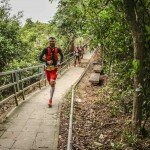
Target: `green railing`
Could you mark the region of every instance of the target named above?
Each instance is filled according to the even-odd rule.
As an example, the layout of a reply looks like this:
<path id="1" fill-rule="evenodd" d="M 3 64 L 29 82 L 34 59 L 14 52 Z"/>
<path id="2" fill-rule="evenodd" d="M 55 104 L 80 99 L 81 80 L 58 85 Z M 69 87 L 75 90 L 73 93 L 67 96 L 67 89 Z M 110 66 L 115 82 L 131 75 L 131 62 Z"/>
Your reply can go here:
<path id="1" fill-rule="evenodd" d="M 1 72 L 0 75 L 0 81 L 2 85 L 0 85 L 0 98 L 1 96 L 0 105 L 0 109 L 2 108 L 4 104 L 6 104 L 10 101 L 16 102 L 15 103 L 15 105 L 18 106 L 18 101 L 21 99 L 25 100 L 25 91 L 32 87 L 37 86 L 37 84 L 40 89 L 43 85 L 46 86 L 45 70 L 45 66 L 44 64 L 36 66 L 21 69 L 5 72 Z M 64 61 L 62 62 L 62 66 L 59 70 L 58 73 L 61 75 L 69 68 L 74 57 L 72 53 L 70 53 L 64 56 Z M 6 84 L 2 82 L 2 80 L 7 78 L 7 80 L 8 80 Z M 5 90 L 5 96 L 1 95 L 4 93 Z M 10 95 L 6 94 L 8 93 L 12 93 Z M 32 83 L 31 80 L 32 80 L 33 80 Z M 34 81 L 35 81 L 34 84 L 33 81 Z M 27 81 L 28 83 L 28 84 L 26 83 Z"/>

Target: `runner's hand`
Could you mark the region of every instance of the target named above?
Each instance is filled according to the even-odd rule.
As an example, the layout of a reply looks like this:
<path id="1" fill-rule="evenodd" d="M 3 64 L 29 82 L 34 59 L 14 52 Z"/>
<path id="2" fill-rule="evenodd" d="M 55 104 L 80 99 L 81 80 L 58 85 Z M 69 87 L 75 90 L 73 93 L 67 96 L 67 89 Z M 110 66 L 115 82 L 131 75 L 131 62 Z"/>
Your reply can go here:
<path id="1" fill-rule="evenodd" d="M 52 65 L 53 61 L 51 60 L 46 62 L 48 63 L 46 64 Z"/>
<path id="2" fill-rule="evenodd" d="M 61 63 L 59 61 L 57 64 L 58 69 L 59 68 L 61 67 Z"/>

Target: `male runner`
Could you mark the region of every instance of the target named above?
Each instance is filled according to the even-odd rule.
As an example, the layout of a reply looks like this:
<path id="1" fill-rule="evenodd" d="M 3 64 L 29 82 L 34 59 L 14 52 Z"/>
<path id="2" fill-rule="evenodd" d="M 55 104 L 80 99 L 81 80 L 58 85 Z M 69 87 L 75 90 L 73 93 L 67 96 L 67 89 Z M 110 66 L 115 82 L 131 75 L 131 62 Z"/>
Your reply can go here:
<path id="1" fill-rule="evenodd" d="M 48 102 L 48 106 L 51 107 L 52 107 L 52 103 L 53 95 L 55 90 L 55 86 L 56 82 L 57 74 L 58 67 L 60 67 L 60 65 L 63 60 L 63 55 L 61 49 L 56 47 L 55 46 L 56 39 L 54 37 L 50 37 L 49 40 L 49 47 L 43 49 L 42 53 L 41 54 L 39 59 L 41 59 L 39 60 L 46 63 L 46 73 L 47 79 L 49 83 L 50 87 L 51 85 L 50 94 L 50 98 Z M 60 62 L 58 58 L 58 57 L 58 53 L 60 56 Z"/>

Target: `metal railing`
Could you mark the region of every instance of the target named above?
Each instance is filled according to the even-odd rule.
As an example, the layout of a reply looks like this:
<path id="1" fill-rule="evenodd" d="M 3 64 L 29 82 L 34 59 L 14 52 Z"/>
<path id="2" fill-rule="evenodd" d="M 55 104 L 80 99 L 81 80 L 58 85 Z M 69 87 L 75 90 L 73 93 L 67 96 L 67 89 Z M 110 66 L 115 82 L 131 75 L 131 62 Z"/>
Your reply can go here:
<path id="1" fill-rule="evenodd" d="M 68 69 L 71 65 L 71 63 L 74 58 L 74 57 L 73 53 L 68 53 L 70 54 L 65 55 L 64 60 L 61 64 L 61 67 L 58 72 L 61 76 L 65 71 L 64 70 Z M 64 72 L 63 73 L 63 71 L 64 71 Z"/>
<path id="2" fill-rule="evenodd" d="M 2 85 L 0 85 L 0 92 L 4 91 L 5 90 L 9 91 L 9 88 L 11 88 L 12 92 L 10 96 L 5 96 L 7 98 L 2 99 L 0 102 L 0 106 L 1 108 L 3 104 L 6 103 L 11 100 L 15 101 L 16 106 L 18 106 L 18 96 L 22 95 L 22 99 L 25 100 L 25 91 L 29 89 L 29 88 L 34 86 L 38 84 L 40 89 L 41 89 L 42 83 L 44 82 L 45 87 L 46 85 L 45 71 L 45 66 L 44 64 L 36 66 L 11 71 L 3 72 L 0 73 L 0 78 L 2 78 L 8 76 L 9 76 L 10 79 L 9 80 L 10 82 L 6 84 Z M 61 76 L 63 72 L 63 70 L 67 70 L 70 66 L 74 56 L 73 57 L 72 53 L 70 53 L 64 56 L 64 61 L 62 62 L 62 66 L 59 70 L 58 72 Z M 25 87 L 25 82 L 34 79 L 37 78 L 38 81 L 34 82 L 36 83 L 31 83 L 31 84 Z M 24 74 L 22 73 L 26 74 L 28 73 L 29 71 L 30 75 L 26 77 L 22 75 Z M 32 73 L 30 71 L 32 71 L 35 73 Z M 7 93 L 5 94 L 7 95 Z"/>
<path id="3" fill-rule="evenodd" d="M 71 92 L 72 92 L 71 101 L 71 106 L 70 110 L 69 123 L 68 135 L 67 146 L 67 150 L 71 150 L 72 146 L 72 129 L 73 125 L 72 127 L 73 121 L 73 110 L 74 104 L 75 94 L 75 90 L 77 86 L 80 82 L 82 78 L 83 78 L 91 63 L 91 61 L 89 61 L 89 62 L 86 68 L 79 79 L 77 81 L 73 86 Z M 92 56 L 90 60 L 93 58 L 94 55 L 96 51 L 94 51 Z"/>
<path id="4" fill-rule="evenodd" d="M 22 69 L 15 70 L 11 71 L 5 72 L 0 73 L 0 77 L 3 77 L 7 75 L 7 76 L 9 75 L 11 79 L 10 78 L 11 82 L 5 85 L 1 86 L 0 87 L 0 91 L 6 90 L 7 89 L 11 87 L 13 87 L 13 93 L 15 94 L 13 94 L 8 97 L 7 97 L 1 101 L 0 102 L 0 106 L 5 103 L 9 100 L 15 98 L 15 102 L 17 107 L 18 105 L 18 95 L 21 94 L 22 94 L 23 101 L 24 99 L 25 101 L 25 96 L 24 91 L 31 87 L 32 86 L 36 85 L 34 84 L 39 84 L 39 88 L 41 88 L 41 81 L 44 80 L 45 80 L 45 84 L 46 86 L 46 81 L 44 77 L 44 65 L 37 65 L 39 66 L 30 67 Z M 37 78 L 35 77 L 39 77 L 40 80 L 26 87 L 24 87 L 24 82 L 34 78 Z M 32 70 L 33 70 L 36 69 L 38 70 L 38 73 L 23 78 L 23 73 L 26 72 L 26 73 Z"/>

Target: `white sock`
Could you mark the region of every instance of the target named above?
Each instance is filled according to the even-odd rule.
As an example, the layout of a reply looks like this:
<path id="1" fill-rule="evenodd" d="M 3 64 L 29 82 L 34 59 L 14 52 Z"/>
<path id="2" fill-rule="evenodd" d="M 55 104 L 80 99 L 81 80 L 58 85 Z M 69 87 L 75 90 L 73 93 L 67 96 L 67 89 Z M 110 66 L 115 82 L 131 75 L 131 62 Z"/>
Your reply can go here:
<path id="1" fill-rule="evenodd" d="M 52 100 L 55 89 L 55 87 L 51 87 L 50 92 L 50 100 Z"/>

